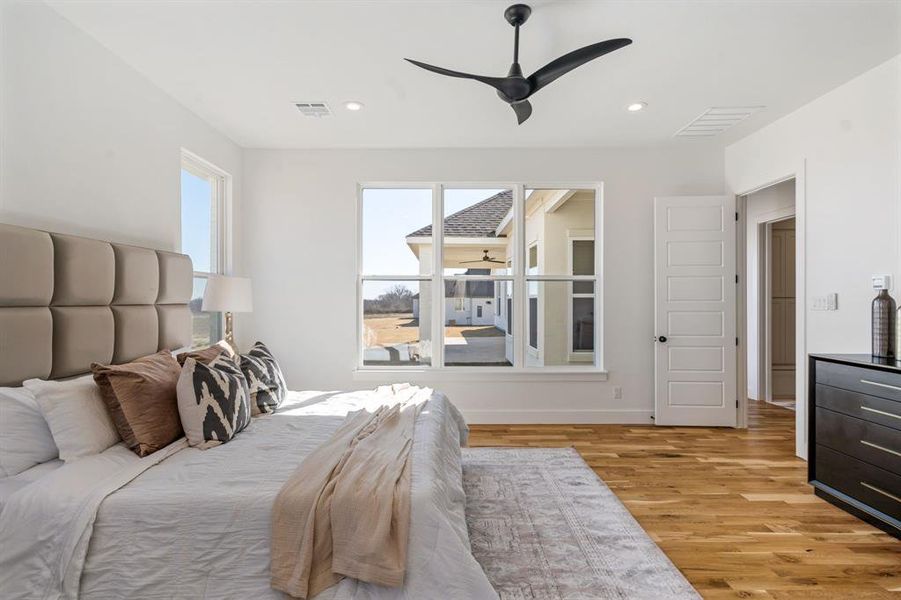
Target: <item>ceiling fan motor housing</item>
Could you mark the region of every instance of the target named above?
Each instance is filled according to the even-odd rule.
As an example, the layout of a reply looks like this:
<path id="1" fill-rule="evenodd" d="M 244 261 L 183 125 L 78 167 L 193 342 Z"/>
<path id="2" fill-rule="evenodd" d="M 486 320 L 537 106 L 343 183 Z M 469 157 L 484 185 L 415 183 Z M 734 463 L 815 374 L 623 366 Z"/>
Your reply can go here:
<path id="1" fill-rule="evenodd" d="M 531 13 L 531 7 L 525 4 L 514 4 L 506 9 L 504 15 L 505 18 L 511 26 L 519 26 L 524 24 L 528 19 Z"/>

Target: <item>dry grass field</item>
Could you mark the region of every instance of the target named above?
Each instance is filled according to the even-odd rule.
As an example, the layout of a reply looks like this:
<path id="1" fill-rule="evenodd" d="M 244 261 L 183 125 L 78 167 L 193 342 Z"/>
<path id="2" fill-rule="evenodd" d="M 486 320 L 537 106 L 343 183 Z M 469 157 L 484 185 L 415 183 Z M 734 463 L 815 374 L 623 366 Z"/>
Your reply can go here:
<path id="1" fill-rule="evenodd" d="M 371 346 L 386 346 L 398 344 L 419 342 L 419 326 L 418 319 L 414 319 L 410 313 L 404 314 L 364 315 L 364 324 L 367 342 Z M 445 336 L 449 338 L 458 337 L 503 337 L 503 332 L 492 326 L 446 326 Z"/>

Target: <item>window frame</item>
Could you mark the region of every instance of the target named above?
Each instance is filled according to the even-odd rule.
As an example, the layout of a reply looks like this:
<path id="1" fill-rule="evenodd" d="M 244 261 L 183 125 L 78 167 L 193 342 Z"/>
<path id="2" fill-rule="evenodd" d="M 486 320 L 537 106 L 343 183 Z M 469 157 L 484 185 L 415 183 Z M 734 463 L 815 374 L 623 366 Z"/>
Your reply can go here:
<path id="1" fill-rule="evenodd" d="M 215 220 L 215 231 L 211 231 L 211 237 L 215 235 L 215 243 L 211 244 L 211 272 L 193 270 L 192 279 L 208 279 L 212 276 L 230 273 L 233 259 L 232 208 L 233 176 L 228 172 L 187 149 L 181 148 L 179 176 L 181 178 L 181 170 L 185 170 L 198 177 L 211 179 L 214 198 L 212 209 Z M 182 224 L 182 201 L 180 189 L 179 198 L 179 215 L 176 247 L 179 253 L 183 253 L 182 241 L 183 237 Z M 216 319 L 217 331 L 220 338 L 224 335 L 224 314 L 219 312 Z M 218 340 L 211 340 L 212 344 Z"/>
<path id="2" fill-rule="evenodd" d="M 431 182 L 416 181 L 390 182 L 375 181 L 357 183 L 355 228 L 357 305 L 356 316 L 356 372 L 360 379 L 378 379 L 388 373 L 395 373 L 414 378 L 421 375 L 431 379 L 464 375 L 471 380 L 485 374 L 486 379 L 495 380 L 502 375 L 511 375 L 515 378 L 532 375 L 541 378 L 551 375 L 568 376 L 587 381 L 606 380 L 604 365 L 604 265 L 603 246 L 604 182 L 457 182 L 453 181 Z M 432 294 L 431 327 L 432 353 L 430 365 L 364 365 L 364 318 L 363 285 L 365 281 L 431 281 L 433 290 L 444 290 L 445 280 L 512 282 L 513 336 L 513 366 L 444 366 L 444 356 L 446 308 L 443 293 Z M 570 189 L 593 190 L 595 194 L 594 227 L 595 239 L 602 243 L 595 243 L 595 274 L 590 276 L 556 275 L 527 275 L 528 247 L 520 241 L 525 239 L 525 193 L 527 189 Z M 444 191 L 452 189 L 510 189 L 513 194 L 513 231 L 512 274 L 498 275 L 445 275 L 443 263 L 444 245 Z M 430 275 L 401 275 L 393 274 L 363 275 L 363 197 L 365 189 L 432 189 L 432 263 Z M 528 334 L 527 286 L 529 281 L 593 281 L 595 285 L 594 304 L 595 316 L 594 331 L 595 349 L 593 362 L 554 366 L 527 366 Z M 502 294 L 501 299 L 506 301 L 506 295 Z M 506 316 L 509 325 L 509 312 Z"/>

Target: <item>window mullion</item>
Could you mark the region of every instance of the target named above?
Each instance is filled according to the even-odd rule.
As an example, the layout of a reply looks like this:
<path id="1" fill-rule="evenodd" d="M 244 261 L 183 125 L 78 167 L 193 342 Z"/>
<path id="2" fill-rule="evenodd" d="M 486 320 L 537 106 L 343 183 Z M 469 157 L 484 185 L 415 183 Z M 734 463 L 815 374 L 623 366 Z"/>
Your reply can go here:
<path id="1" fill-rule="evenodd" d="M 444 325 L 445 297 L 443 275 L 443 186 L 435 183 L 432 187 L 432 261 L 432 319 L 431 323 L 432 353 L 432 368 L 442 368 L 444 364 Z"/>
<path id="2" fill-rule="evenodd" d="M 593 237 L 594 241 L 594 273 L 596 280 L 593 286 L 594 296 L 594 367 L 601 370 L 604 366 L 604 319 L 603 292 L 604 280 L 603 245 L 606 238 L 604 230 L 604 183 L 599 183 L 595 190 L 595 232 Z"/>
<path id="3" fill-rule="evenodd" d="M 514 320 L 513 324 L 514 340 L 514 369 L 521 369 L 525 367 L 527 352 L 526 325 L 527 319 L 526 310 L 528 305 L 526 298 L 525 262 L 526 258 L 525 241 L 525 224 L 524 185 L 518 184 L 513 187 L 514 240 L 513 265 L 514 277 L 513 292 Z"/>

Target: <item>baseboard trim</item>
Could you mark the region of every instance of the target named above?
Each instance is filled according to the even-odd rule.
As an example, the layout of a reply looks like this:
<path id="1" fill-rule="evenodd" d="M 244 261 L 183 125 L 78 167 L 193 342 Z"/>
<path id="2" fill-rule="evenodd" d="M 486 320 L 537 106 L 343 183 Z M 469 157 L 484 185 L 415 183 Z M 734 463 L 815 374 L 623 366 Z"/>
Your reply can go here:
<path id="1" fill-rule="evenodd" d="M 472 410 L 460 409 L 469 424 L 637 424 L 646 425 L 653 424 L 653 411 L 647 410 L 600 410 L 596 409 L 586 410 L 573 409 L 569 410 L 519 409 L 489 410 Z"/>

